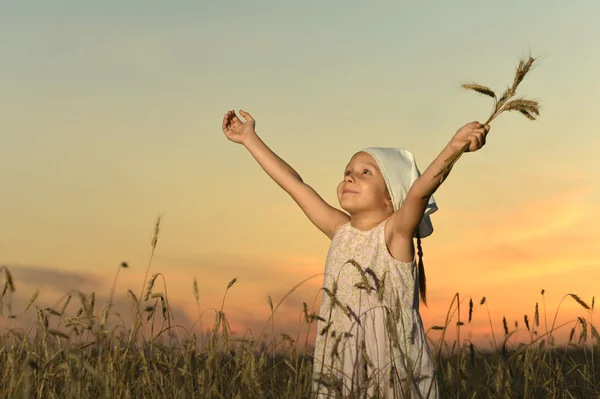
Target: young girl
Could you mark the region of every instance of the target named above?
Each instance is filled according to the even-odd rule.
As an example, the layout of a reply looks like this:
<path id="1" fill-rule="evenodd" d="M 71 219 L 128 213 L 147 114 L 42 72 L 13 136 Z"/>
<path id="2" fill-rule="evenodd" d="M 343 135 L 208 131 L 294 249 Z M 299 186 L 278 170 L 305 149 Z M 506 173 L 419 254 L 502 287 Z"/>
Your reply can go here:
<path id="1" fill-rule="evenodd" d="M 476 151 L 484 145 L 489 126 L 474 121 L 460 128 L 449 143 L 421 176 L 413 155 L 408 151 L 396 148 L 368 148 L 354 154 L 344 171 L 343 178 L 337 188 L 337 198 L 345 213 L 329 205 L 302 179 L 298 173 L 268 148 L 255 132 L 255 121 L 249 113 L 239 110 L 246 121 L 242 122 L 232 110 L 225 114 L 222 129 L 229 140 L 244 145 L 269 176 L 294 199 L 315 226 L 332 240 L 325 267 L 323 302 L 320 309 L 314 358 L 313 391 L 317 397 L 439 398 L 439 392 L 434 376 L 434 366 L 419 312 L 419 295 L 425 304 L 425 281 L 420 240 L 433 232 L 429 216 L 438 209 L 432 196 L 450 171 L 439 174 L 444 168 L 445 160 L 469 142 L 468 151 Z M 413 238 L 417 240 L 419 262 L 415 262 Z"/>

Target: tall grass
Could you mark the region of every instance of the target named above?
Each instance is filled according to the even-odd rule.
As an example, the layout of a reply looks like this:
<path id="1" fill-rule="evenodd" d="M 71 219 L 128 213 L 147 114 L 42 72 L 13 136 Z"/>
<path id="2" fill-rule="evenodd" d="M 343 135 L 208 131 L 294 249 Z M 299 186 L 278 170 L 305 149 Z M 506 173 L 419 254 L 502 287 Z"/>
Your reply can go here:
<path id="1" fill-rule="evenodd" d="M 17 288 L 7 266 L 1 269 L 4 281 L 0 303 L 0 321 L 20 318 L 27 312 L 36 311 L 37 321 L 29 328 L 5 328 L 0 334 L 0 398 L 161 398 L 310 398 L 312 371 L 311 349 L 308 343 L 308 330 L 319 316 L 309 313 L 305 303 L 301 311 L 306 328 L 306 335 L 293 337 L 285 333 L 275 334 L 273 321 L 277 310 L 287 295 L 275 305 L 269 296 L 271 315 L 257 341 L 249 333 L 240 338 L 232 335 L 227 316 L 223 310 L 227 292 L 237 283 L 235 278 L 227 285 L 220 310 L 215 310 L 215 323 L 210 331 L 198 334 L 192 331 L 205 313 L 199 310 L 197 322 L 190 326 L 182 326 L 175 323 L 168 298 L 165 276 L 158 272 L 144 282 L 144 289 L 139 298 L 131 291 L 127 292 L 131 305 L 131 324 L 126 326 L 120 315 L 112 311 L 114 293 L 118 275 L 130 266 L 124 262 L 118 266 L 108 302 L 98 312 L 94 293 L 84 293 L 75 289 L 68 293 L 53 308 L 38 306 L 36 291 L 20 314 L 15 314 L 11 300 Z M 477 306 L 470 297 L 463 298 L 457 293 L 450 305 L 443 325 L 431 327 L 428 333 L 439 331 L 440 338 L 430 341 L 442 397 L 455 398 L 521 397 L 526 398 L 600 398 L 600 367 L 597 360 L 600 337 L 593 323 L 594 297 L 589 304 L 575 294 L 567 294 L 562 300 L 574 300 L 581 306 L 583 315 L 572 322 L 556 326 L 558 309 L 549 325 L 542 291 L 542 315 L 537 302 L 532 320 L 525 314 L 521 328 L 516 321 L 513 328 L 503 319 L 504 336 L 493 336 L 493 350 L 478 349 L 470 339 L 464 339 L 464 328 L 472 322 L 474 313 L 484 308 L 493 334 L 493 327 L 486 299 L 482 297 Z M 554 334 L 560 328 L 571 328 L 568 342 L 561 346 L 556 344 Z M 513 339 L 517 331 L 528 335 L 528 342 L 520 343 Z M 268 343 L 262 340 L 263 333 L 269 329 L 272 334 Z M 452 328 L 457 337 L 451 342 L 445 337 Z M 152 248 L 154 254 L 159 227 L 157 223 Z M 199 306 L 197 285 L 194 280 L 194 295 Z M 162 282 L 162 290 L 157 292 L 159 277 Z M 468 308 L 468 318 L 461 318 Z"/>

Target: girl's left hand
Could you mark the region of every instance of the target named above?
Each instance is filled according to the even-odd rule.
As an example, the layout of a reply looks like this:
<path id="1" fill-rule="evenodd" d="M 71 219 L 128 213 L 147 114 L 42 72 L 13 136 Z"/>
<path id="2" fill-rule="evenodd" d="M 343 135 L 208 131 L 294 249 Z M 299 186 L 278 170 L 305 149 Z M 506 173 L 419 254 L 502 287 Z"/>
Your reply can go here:
<path id="1" fill-rule="evenodd" d="M 460 128 L 452 139 L 450 145 L 454 151 L 458 151 L 462 149 L 465 144 L 469 143 L 469 146 L 465 152 L 473 152 L 482 148 L 485 144 L 487 135 L 490 129 L 490 125 L 483 125 L 476 121 L 467 124 Z"/>

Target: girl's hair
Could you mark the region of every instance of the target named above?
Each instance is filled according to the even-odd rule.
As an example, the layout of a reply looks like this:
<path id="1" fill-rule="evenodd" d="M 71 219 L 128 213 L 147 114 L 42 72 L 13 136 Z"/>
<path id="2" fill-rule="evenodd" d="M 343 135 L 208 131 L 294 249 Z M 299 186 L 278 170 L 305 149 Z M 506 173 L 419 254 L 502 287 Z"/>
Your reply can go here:
<path id="1" fill-rule="evenodd" d="M 416 235 L 417 243 L 418 265 L 419 294 L 420 293 L 421 300 L 425 306 L 427 306 L 426 297 L 426 280 L 423 262 L 423 252 L 421 244 L 421 240 L 418 229 Z"/>

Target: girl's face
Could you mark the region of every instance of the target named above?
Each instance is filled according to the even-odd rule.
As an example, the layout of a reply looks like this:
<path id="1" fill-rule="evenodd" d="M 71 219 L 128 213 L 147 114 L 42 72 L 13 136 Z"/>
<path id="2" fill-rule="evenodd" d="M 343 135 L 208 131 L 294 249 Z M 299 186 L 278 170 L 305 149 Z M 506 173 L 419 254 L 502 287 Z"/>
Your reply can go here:
<path id="1" fill-rule="evenodd" d="M 352 215 L 369 211 L 389 211 L 393 214 L 393 206 L 382 174 L 376 162 L 370 154 L 361 151 L 355 154 L 351 159 L 344 171 L 344 177 L 337 187 L 337 194 L 339 202 L 342 208 Z"/>

